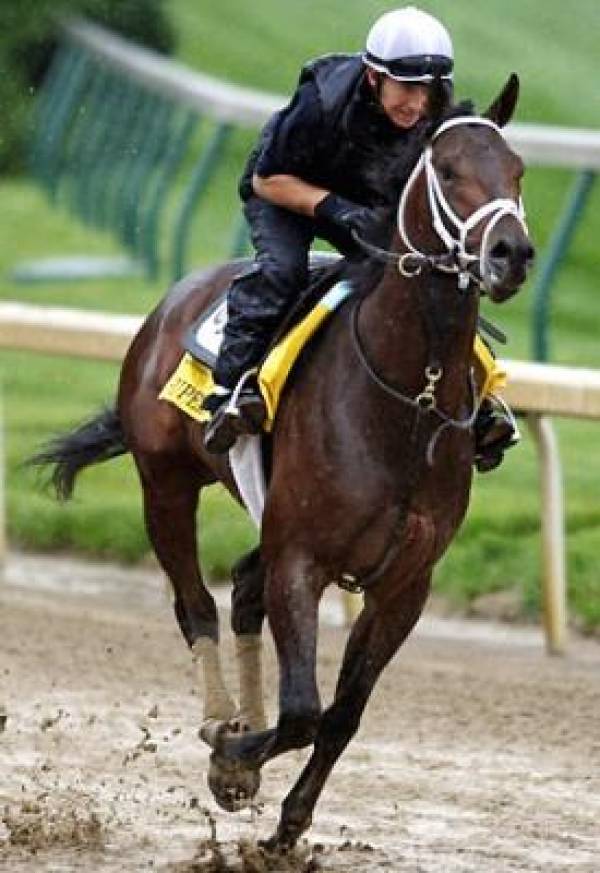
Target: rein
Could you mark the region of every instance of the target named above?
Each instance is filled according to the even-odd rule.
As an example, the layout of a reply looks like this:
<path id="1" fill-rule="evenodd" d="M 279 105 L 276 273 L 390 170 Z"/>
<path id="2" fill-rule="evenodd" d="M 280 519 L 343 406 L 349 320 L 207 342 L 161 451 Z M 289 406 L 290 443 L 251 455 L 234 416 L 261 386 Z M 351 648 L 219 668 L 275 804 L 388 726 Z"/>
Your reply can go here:
<path id="1" fill-rule="evenodd" d="M 471 414 L 463 419 L 455 419 L 449 416 L 438 408 L 435 393 L 436 386 L 443 374 L 443 367 L 428 365 L 425 369 L 426 385 L 423 391 L 415 398 L 411 398 L 390 385 L 377 374 L 367 359 L 361 343 L 358 331 L 358 319 L 362 300 L 358 298 L 353 304 L 350 315 L 351 335 L 352 344 L 360 363 L 371 379 L 383 392 L 414 410 L 415 414 L 410 431 L 409 444 L 412 456 L 408 466 L 408 478 L 405 484 L 405 497 L 392 531 L 389 546 L 374 567 L 357 575 L 344 572 L 336 583 L 342 588 L 354 593 L 363 593 L 380 580 L 398 554 L 401 544 L 401 532 L 404 526 L 409 502 L 409 497 L 417 481 L 420 467 L 419 459 L 421 440 L 421 427 L 427 415 L 436 415 L 440 422 L 429 439 L 425 455 L 427 466 L 433 468 L 435 448 L 442 433 L 448 428 L 453 427 L 463 431 L 471 429 L 475 421 L 479 407 L 475 380 L 472 369 L 469 376 L 469 384 L 471 396 Z"/>
<path id="2" fill-rule="evenodd" d="M 379 376 L 368 361 L 360 340 L 358 329 L 358 319 L 361 300 L 356 300 L 350 313 L 351 337 L 354 349 L 361 364 L 371 379 L 383 392 L 410 407 L 420 416 L 430 414 L 437 416 L 440 422 L 430 439 L 427 447 L 426 458 L 429 467 L 433 466 L 435 448 L 442 432 L 448 428 L 453 427 L 459 430 L 469 430 L 475 422 L 479 407 L 476 385 L 472 369 L 470 373 L 469 383 L 471 398 L 471 413 L 465 419 L 455 419 L 448 415 L 438 408 L 435 393 L 436 386 L 443 376 L 443 367 L 430 364 L 426 367 L 424 372 L 427 383 L 422 392 L 413 399 L 392 386 Z"/>

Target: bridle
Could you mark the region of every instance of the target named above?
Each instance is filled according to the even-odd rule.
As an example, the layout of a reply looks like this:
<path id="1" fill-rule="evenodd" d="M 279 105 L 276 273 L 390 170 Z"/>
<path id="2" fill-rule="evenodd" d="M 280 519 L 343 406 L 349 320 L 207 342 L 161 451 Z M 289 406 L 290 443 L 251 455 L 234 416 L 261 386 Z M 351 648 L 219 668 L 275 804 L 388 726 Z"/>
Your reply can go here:
<path id="1" fill-rule="evenodd" d="M 472 278 L 471 267 L 477 266 L 481 284 L 488 289 L 493 276 L 489 261 L 489 240 L 491 232 L 498 222 L 506 216 L 512 216 L 519 222 L 526 234 L 525 213 L 521 197 L 518 202 L 507 198 L 496 198 L 479 207 L 464 220 L 459 217 L 446 198 L 433 164 L 433 143 L 448 129 L 467 124 L 491 127 L 503 137 L 501 129 L 492 120 L 482 117 L 460 116 L 442 123 L 424 150 L 403 190 L 398 209 L 398 229 L 404 244 L 413 255 L 426 256 L 412 244 L 408 235 L 405 218 L 407 201 L 417 178 L 421 172 L 425 172 L 428 199 L 433 229 L 448 251 L 454 255 L 455 264 L 451 266 L 439 265 L 439 270 L 458 273 L 458 287 L 464 291 Z M 478 254 L 470 254 L 466 249 L 468 233 L 482 221 L 486 221 Z M 455 236 L 448 228 L 442 216 L 455 229 Z"/>
<path id="2" fill-rule="evenodd" d="M 517 202 L 508 198 L 494 198 L 478 208 L 465 219 L 460 218 L 446 197 L 433 164 L 433 142 L 449 129 L 463 125 L 480 125 L 492 128 L 503 137 L 502 130 L 491 119 L 475 116 L 458 116 L 443 123 L 439 126 L 423 151 L 404 188 L 399 202 L 397 218 L 398 232 L 407 251 L 400 254 L 381 249 L 354 235 L 356 242 L 371 256 L 381 260 L 397 262 L 400 273 L 407 278 L 415 277 L 425 269 L 437 270 L 457 275 L 458 288 L 465 292 L 474 280 L 481 290 L 489 290 L 494 277 L 489 257 L 489 241 L 491 232 L 502 218 L 512 215 L 528 234 L 522 198 Z M 418 177 L 424 172 L 432 227 L 446 249 L 446 253 L 438 254 L 421 252 L 411 241 L 406 226 L 406 212 L 408 200 Z M 486 221 L 479 248 L 479 252 L 475 254 L 467 251 L 468 233 L 482 221 Z M 452 227 L 452 231 L 448 229 L 447 223 Z"/>

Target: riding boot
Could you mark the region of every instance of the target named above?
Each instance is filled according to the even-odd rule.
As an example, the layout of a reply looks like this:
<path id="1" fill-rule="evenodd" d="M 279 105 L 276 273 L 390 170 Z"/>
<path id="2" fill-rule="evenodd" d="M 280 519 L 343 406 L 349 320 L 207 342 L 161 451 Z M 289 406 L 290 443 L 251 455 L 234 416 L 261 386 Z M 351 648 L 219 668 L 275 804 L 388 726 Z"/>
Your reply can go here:
<path id="1" fill-rule="evenodd" d="M 520 433 L 517 423 L 510 409 L 502 399 L 495 395 L 487 395 L 481 404 L 474 427 L 475 437 L 475 465 L 479 472 L 488 472 L 495 468 L 502 462 L 505 450 L 520 442 Z"/>
<path id="2" fill-rule="evenodd" d="M 256 381 L 252 375 L 245 375 L 233 391 L 216 384 L 213 394 L 205 398 L 202 407 L 211 413 L 211 418 L 205 429 L 204 438 L 204 446 L 210 453 L 217 454 L 223 453 L 231 449 L 240 434 L 255 434 L 260 432 L 266 416 L 266 407 Z"/>

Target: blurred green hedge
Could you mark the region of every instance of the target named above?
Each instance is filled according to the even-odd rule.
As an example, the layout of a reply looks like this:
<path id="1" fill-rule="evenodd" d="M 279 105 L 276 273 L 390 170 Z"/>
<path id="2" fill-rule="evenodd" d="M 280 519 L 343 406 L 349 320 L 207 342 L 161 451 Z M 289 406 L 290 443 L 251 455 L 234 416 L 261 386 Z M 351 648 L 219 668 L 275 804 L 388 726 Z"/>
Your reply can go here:
<path id="1" fill-rule="evenodd" d="M 17 173 L 25 167 L 32 101 L 50 63 L 57 41 L 57 21 L 61 16 L 78 15 L 88 17 L 129 38 L 164 53 L 170 53 L 174 46 L 174 32 L 163 9 L 163 0 L 0 0 L 0 174 Z"/>

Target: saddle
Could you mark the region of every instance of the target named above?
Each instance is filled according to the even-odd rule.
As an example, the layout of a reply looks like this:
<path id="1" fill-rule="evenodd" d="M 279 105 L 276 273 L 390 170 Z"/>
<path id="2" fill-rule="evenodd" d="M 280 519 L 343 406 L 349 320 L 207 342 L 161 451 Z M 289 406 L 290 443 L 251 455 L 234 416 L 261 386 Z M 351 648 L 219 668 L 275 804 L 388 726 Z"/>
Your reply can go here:
<path id="1" fill-rule="evenodd" d="M 265 357 L 290 330 L 300 322 L 341 277 L 346 263 L 340 256 L 318 253 L 311 253 L 309 273 L 309 283 L 305 290 L 301 293 L 272 338 Z M 227 289 L 185 330 L 183 341 L 184 348 L 194 359 L 206 365 L 212 370 L 215 365 L 222 334 L 227 318 Z"/>
<path id="2" fill-rule="evenodd" d="M 324 321 L 352 292 L 352 285 L 342 278 L 345 263 L 340 257 L 323 255 L 313 258 L 309 285 L 278 330 L 259 368 L 258 381 L 267 411 L 264 430 L 269 432 L 272 428 L 280 396 L 291 369 L 302 350 Z M 211 394 L 214 386 L 212 373 L 217 357 L 227 316 L 227 295 L 225 291 L 184 333 L 184 347 L 186 351 L 177 368 L 158 397 L 173 403 L 197 421 L 206 422 L 211 415 L 203 406 L 204 398 Z"/>

